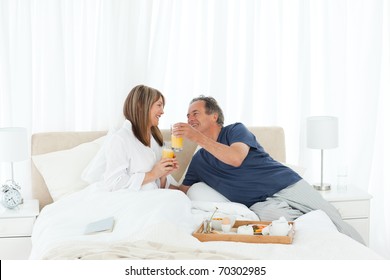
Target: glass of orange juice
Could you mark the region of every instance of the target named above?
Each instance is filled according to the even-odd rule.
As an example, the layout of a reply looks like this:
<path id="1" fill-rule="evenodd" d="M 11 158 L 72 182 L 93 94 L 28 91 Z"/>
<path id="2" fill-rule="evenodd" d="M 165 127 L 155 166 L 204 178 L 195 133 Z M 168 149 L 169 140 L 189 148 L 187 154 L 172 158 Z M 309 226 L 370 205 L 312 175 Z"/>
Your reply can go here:
<path id="1" fill-rule="evenodd" d="M 171 133 L 171 142 L 172 148 L 175 152 L 179 152 L 183 150 L 183 138 L 181 137 L 174 136 L 173 133 Z M 172 131 L 173 125 L 171 127 L 171 131 Z"/>
<path id="2" fill-rule="evenodd" d="M 164 145 L 162 151 L 162 158 L 174 158 L 174 152 L 171 147 L 170 143 L 168 142 L 169 143 L 164 143 Z"/>

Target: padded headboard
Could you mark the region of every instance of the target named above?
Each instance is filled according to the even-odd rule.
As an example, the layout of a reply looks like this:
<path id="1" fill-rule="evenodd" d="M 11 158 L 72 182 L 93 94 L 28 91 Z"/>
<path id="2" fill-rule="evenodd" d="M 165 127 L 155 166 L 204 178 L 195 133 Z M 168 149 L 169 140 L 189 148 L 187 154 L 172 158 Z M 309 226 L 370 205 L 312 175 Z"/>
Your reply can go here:
<path id="1" fill-rule="evenodd" d="M 108 133 L 104 131 L 92 131 L 90 132 L 53 132 L 37 133 L 32 135 L 31 151 L 32 155 L 38 155 L 63 150 L 70 149 L 80 144 L 92 141 Z M 280 127 L 247 127 L 253 133 L 254 133 L 260 143 L 269 154 L 277 161 L 282 162 L 286 162 L 285 141 L 284 130 Z M 45 182 L 42 176 L 32 161 L 32 196 L 39 200 L 40 208 L 53 202 Z M 188 141 L 184 139 L 184 151 L 176 154 L 181 168 L 171 175 L 178 181 L 180 180 L 187 167 L 196 148 L 195 143 Z M 163 129 L 162 133 L 165 140 L 170 141 L 170 131 L 167 129 Z"/>

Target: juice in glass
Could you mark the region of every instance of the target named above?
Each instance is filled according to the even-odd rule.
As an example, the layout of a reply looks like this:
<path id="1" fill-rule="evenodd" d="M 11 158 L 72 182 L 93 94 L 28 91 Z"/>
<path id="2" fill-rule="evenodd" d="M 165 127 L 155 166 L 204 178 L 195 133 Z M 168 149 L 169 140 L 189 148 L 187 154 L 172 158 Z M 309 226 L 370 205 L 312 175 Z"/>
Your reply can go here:
<path id="1" fill-rule="evenodd" d="M 171 148 L 167 147 L 164 147 L 162 151 L 162 158 L 174 158 L 174 152 Z"/>
<path id="2" fill-rule="evenodd" d="M 183 138 L 181 137 L 173 136 L 175 135 L 171 134 L 171 142 L 172 148 L 175 152 L 179 152 L 183 150 Z M 171 131 L 172 129 L 174 127 L 171 127 Z"/>
<path id="3" fill-rule="evenodd" d="M 171 136 L 172 148 L 174 151 L 179 152 L 183 150 L 183 138 L 181 137 L 177 137 L 172 134 Z"/>

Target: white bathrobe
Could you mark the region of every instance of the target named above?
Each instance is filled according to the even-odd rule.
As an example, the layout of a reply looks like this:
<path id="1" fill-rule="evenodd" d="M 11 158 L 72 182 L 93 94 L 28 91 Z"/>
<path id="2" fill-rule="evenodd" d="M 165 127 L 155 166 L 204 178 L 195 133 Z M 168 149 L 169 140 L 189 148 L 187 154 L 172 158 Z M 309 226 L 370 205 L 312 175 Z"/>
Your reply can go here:
<path id="1" fill-rule="evenodd" d="M 134 136 L 131 123 L 127 120 L 118 131 L 111 135 L 105 145 L 105 151 L 106 167 L 101 185 L 110 191 L 114 191 L 120 189 L 127 189 L 136 191 L 141 190 L 147 190 L 158 189 L 160 186 L 160 180 L 158 179 L 142 186 L 142 183 L 147 172 L 151 171 L 156 162 L 161 159 L 162 151 L 162 146 L 161 148 L 152 136 L 151 139 L 151 147 L 148 147 L 143 144 Z M 171 184 L 177 182 L 169 175 L 165 186 L 166 189 Z"/>

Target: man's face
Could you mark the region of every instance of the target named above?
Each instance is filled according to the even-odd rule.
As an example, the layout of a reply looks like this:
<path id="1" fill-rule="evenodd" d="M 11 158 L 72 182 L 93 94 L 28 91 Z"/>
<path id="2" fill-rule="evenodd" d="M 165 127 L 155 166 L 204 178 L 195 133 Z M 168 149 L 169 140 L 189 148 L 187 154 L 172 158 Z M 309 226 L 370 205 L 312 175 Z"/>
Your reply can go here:
<path id="1" fill-rule="evenodd" d="M 217 119 L 217 114 L 213 114 L 209 115 L 206 114 L 205 103 L 204 101 L 200 100 L 201 101 L 196 101 L 191 104 L 190 105 L 188 110 L 187 119 L 188 124 L 195 128 L 201 132 L 204 132 L 208 130 L 211 124 L 215 123 Z"/>

